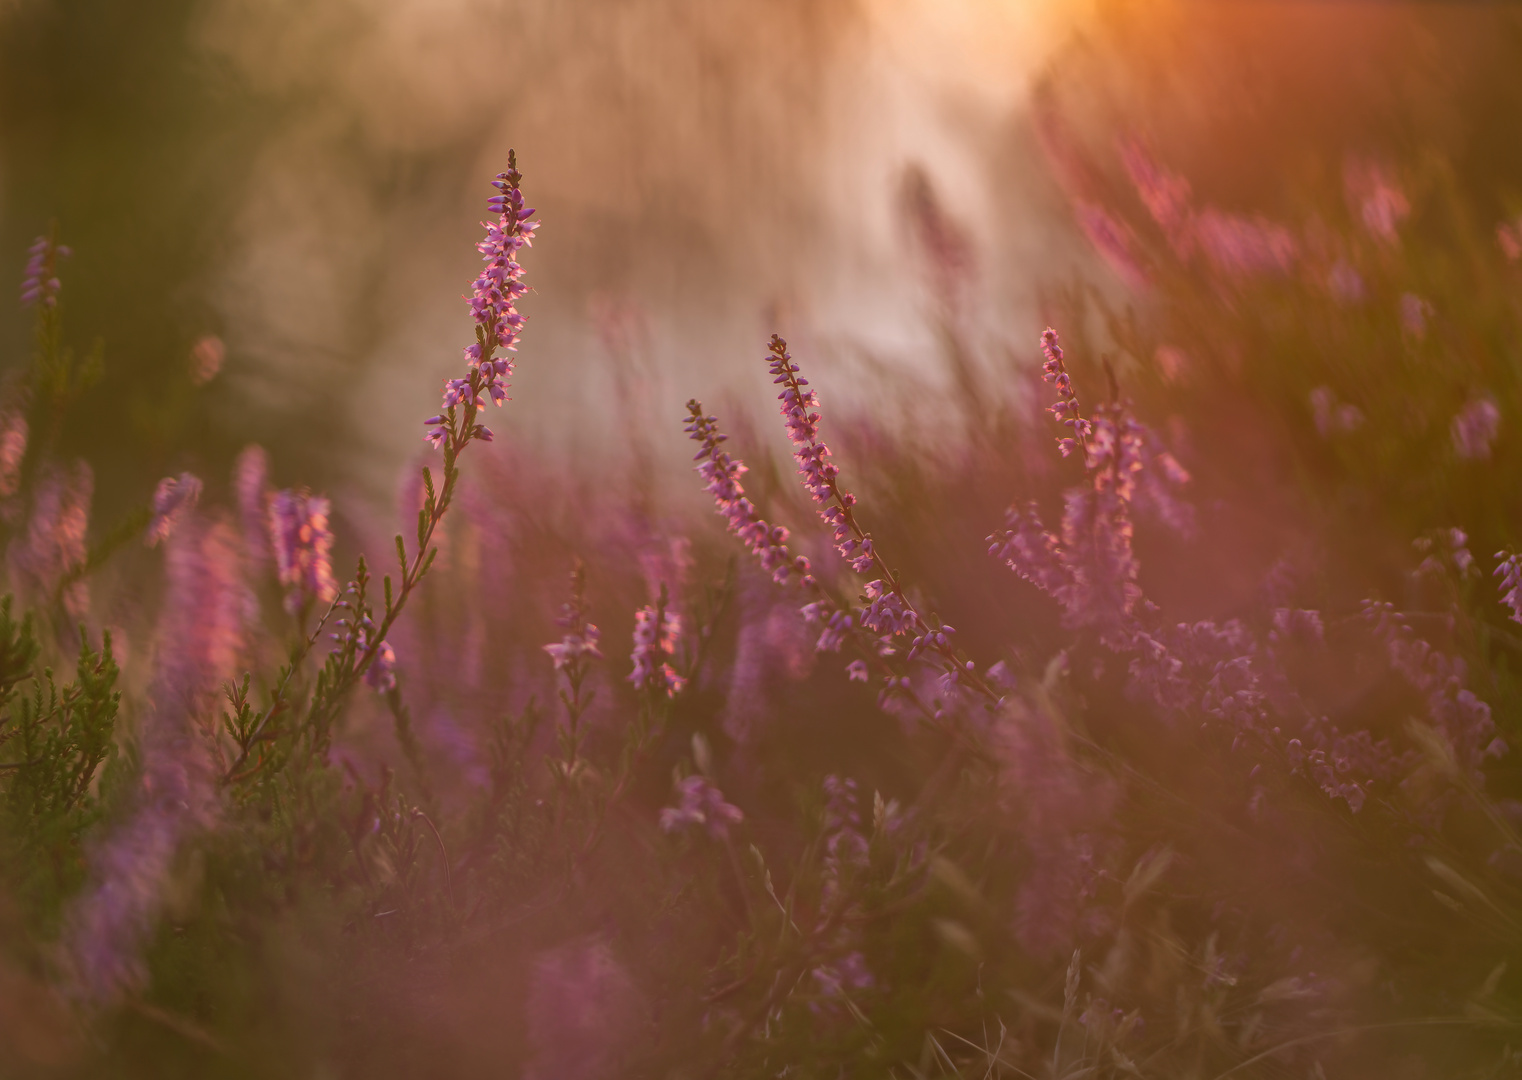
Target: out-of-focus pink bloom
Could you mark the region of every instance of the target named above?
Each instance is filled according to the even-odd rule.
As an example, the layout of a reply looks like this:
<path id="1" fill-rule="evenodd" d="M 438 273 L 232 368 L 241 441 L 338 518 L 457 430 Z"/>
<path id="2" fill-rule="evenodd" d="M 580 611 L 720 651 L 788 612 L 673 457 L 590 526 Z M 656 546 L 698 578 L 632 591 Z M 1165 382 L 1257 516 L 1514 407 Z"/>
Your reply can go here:
<path id="1" fill-rule="evenodd" d="M 1192 190 L 1187 179 L 1163 169 L 1150 155 L 1138 139 L 1125 139 L 1120 142 L 1121 159 L 1129 177 L 1146 209 L 1177 249 L 1185 234 L 1191 213 Z M 1182 256 L 1188 254 L 1186 250 L 1178 252 Z"/>
<path id="2" fill-rule="evenodd" d="M 1369 160 L 1349 159 L 1344 168 L 1344 184 L 1348 203 L 1363 226 L 1374 238 L 1389 245 L 1398 242 L 1398 229 L 1401 222 L 1409 215 L 1411 207 L 1405 193 L 1380 164 Z"/>
<path id="3" fill-rule="evenodd" d="M 957 313 L 967 300 L 967 293 L 976 270 L 972 241 L 966 232 L 946 214 L 925 171 L 916 165 L 906 172 L 903 190 L 903 203 L 910 230 L 924 256 L 931 286 L 940 304 L 950 313 Z"/>
<path id="4" fill-rule="evenodd" d="M 1500 411 L 1496 403 L 1487 397 L 1470 401 L 1452 420 L 1450 430 L 1452 443 L 1459 457 L 1468 460 L 1484 460 L 1490 457 L 1492 445 L 1499 431 Z"/>
<path id="5" fill-rule="evenodd" d="M 685 681 L 666 661 L 674 655 L 676 641 L 680 633 L 680 618 L 676 613 L 666 609 L 663 598 L 662 602 L 647 606 L 636 613 L 633 650 L 631 656 L 633 668 L 627 680 L 638 689 L 671 697 L 683 689 Z"/>
<path id="6" fill-rule="evenodd" d="M 294 614 L 310 603 L 328 604 L 337 596 L 337 584 L 331 568 L 331 551 L 333 536 L 328 527 L 329 500 L 304 491 L 288 490 L 277 492 L 269 504 L 270 533 L 280 582 L 286 589 L 285 607 Z"/>
<path id="7" fill-rule="evenodd" d="M 72 254 L 70 248 L 57 244 L 51 237 L 43 236 L 37 238 L 28 250 L 29 257 L 24 272 L 24 278 L 21 288 L 21 303 L 25 306 L 39 305 L 48 308 L 55 307 L 61 284 L 57 276 L 57 261 Z"/>
<path id="8" fill-rule="evenodd" d="M 1193 217 L 1192 232 L 1207 260 L 1213 268 L 1229 277 L 1246 277 L 1269 273 L 1286 274 L 1291 270 L 1298 255 L 1298 244 L 1287 229 L 1260 216 L 1251 218 L 1208 208 Z"/>
<path id="9" fill-rule="evenodd" d="M 618 962 L 609 944 L 599 936 L 563 944 L 534 957 L 525 1010 L 531 1057 L 523 1072 L 524 1080 L 610 1080 L 624 1074 L 632 1041 L 640 1034 L 641 994 L 623 965 Z"/>
<path id="10" fill-rule="evenodd" d="M 198 339 L 192 348 L 190 362 L 190 379 L 195 386 L 204 386 L 214 379 L 220 371 L 225 358 L 226 349 L 221 337 L 209 334 Z"/>
<path id="11" fill-rule="evenodd" d="M 1330 271 L 1327 279 L 1328 287 L 1333 297 L 1339 302 L 1345 304 L 1354 304 L 1361 303 L 1367 298 L 1367 291 L 1363 278 L 1351 264 L 1345 260 L 1339 260 Z"/>
<path id="12" fill-rule="evenodd" d="M 722 791 L 701 774 L 693 774 L 682 780 L 677 787 L 677 804 L 663 809 L 660 814 L 660 827 L 667 832 L 676 832 L 695 827 L 703 828 L 713 839 L 722 840 L 727 838 L 730 826 L 740 824 L 744 819 L 743 811 L 725 801 Z"/>
<path id="13" fill-rule="evenodd" d="M 1078 224 L 1091 244 L 1114 273 L 1130 288 L 1142 288 L 1148 281 L 1134 254 L 1134 237 L 1129 227 L 1097 203 L 1080 201 L 1075 203 L 1074 210 Z"/>
<path id="14" fill-rule="evenodd" d="M 1363 425 L 1364 416 L 1361 410 L 1349 403 L 1338 403 L 1335 393 L 1330 387 L 1322 386 L 1313 389 L 1309 396 L 1313 419 L 1319 434 L 1326 439 L 1340 433 L 1345 434 L 1356 430 Z"/>
<path id="15" fill-rule="evenodd" d="M 1504 255 L 1508 262 L 1516 262 L 1522 258 L 1522 222 L 1502 222 L 1497 227 L 1497 241 Z"/>
<path id="16" fill-rule="evenodd" d="M 87 557 L 86 540 L 90 506 L 93 493 L 93 474 L 86 462 L 80 461 L 67 468 L 50 467 L 45 470 L 35 492 L 25 534 L 13 540 L 9 553 L 11 564 L 29 594 L 40 603 L 52 603 L 54 592 L 66 577 L 83 568 Z M 60 598 L 65 611 L 73 619 L 82 618 L 90 606 L 87 584 L 82 575 L 63 587 Z"/>
<path id="17" fill-rule="evenodd" d="M 1522 623 L 1522 556 L 1512 552 L 1498 551 L 1495 556 L 1500 561 L 1493 574 L 1500 578 L 1499 589 L 1501 593 L 1501 602 L 1511 610 L 1511 620 Z"/>
<path id="18" fill-rule="evenodd" d="M 156 546 L 168 538 L 181 514 L 195 506 L 202 491 L 202 481 L 187 471 L 178 477 L 167 477 L 159 481 L 152 500 L 153 515 L 145 535 L 146 544 Z"/>
<path id="19" fill-rule="evenodd" d="M 1158 346 L 1154 354 L 1154 360 L 1158 370 L 1164 380 L 1171 383 L 1179 381 L 1190 369 L 1191 363 L 1186 353 L 1180 348 L 1169 345 Z"/>
<path id="20" fill-rule="evenodd" d="M 18 409 L 10 409 L 0 412 L 0 498 L 7 498 L 15 494 L 19 489 L 22 465 L 28 444 L 29 426 L 24 414 Z"/>
<path id="21" fill-rule="evenodd" d="M 1371 625 L 1376 636 L 1385 641 L 1390 667 L 1426 696 L 1429 716 L 1435 728 L 1447 739 L 1456 764 L 1476 786 L 1484 785 L 1480 767 L 1486 758 L 1503 756 L 1509 747 L 1496 731 L 1489 706 L 1465 686 L 1467 669 L 1463 659 L 1436 650 L 1415 634 L 1402 616 L 1389 603 L 1365 603 L 1364 617 Z"/>
<path id="22" fill-rule="evenodd" d="M 262 447 L 252 443 L 240 453 L 235 461 L 232 481 L 241 523 L 246 555 L 256 563 L 270 557 L 268 458 Z"/>
<path id="23" fill-rule="evenodd" d="M 218 688 L 236 673 L 253 602 L 241 574 L 242 562 L 236 532 L 225 522 L 204 523 L 191 511 L 169 538 L 166 561 L 168 587 L 159 632 L 158 660 L 140 735 L 142 778 L 130 816 L 89 855 L 91 881 L 66 915 L 63 947 L 73 992 L 87 1001 L 106 1002 L 142 988 L 148 978 L 141 951 L 157 920 L 174 857 L 187 834 L 210 826 L 217 816 L 217 787 L 206 728 Z"/>
<path id="24" fill-rule="evenodd" d="M 1407 292 L 1400 297 L 1399 306 L 1400 324 L 1405 333 L 1419 340 L 1425 337 L 1428 319 L 1433 312 L 1432 304 L 1416 294 Z"/>

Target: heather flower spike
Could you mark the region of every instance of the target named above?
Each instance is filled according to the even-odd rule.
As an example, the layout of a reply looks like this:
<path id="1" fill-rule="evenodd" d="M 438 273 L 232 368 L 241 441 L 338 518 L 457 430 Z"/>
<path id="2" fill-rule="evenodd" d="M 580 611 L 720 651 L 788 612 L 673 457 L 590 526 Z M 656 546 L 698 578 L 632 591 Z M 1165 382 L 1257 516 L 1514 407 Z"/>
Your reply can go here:
<path id="1" fill-rule="evenodd" d="M 782 389 L 778 396 L 780 409 L 804 486 L 820 508 L 817 513 L 830 528 L 836 549 L 858 574 L 881 574 L 864 586 L 868 607 L 859 614 L 859 625 L 886 639 L 911 635 L 910 661 L 927 651 L 935 653 L 954 683 L 966 682 L 994 701 L 999 698 L 976 673 L 975 667 L 950 645 L 950 627 L 930 627 L 913 606 L 854 515 L 855 497 L 839 487 L 839 468 L 832 463 L 828 446 L 818 439 L 819 400 L 787 350 L 787 342 L 775 333 L 768 344 L 769 373 Z M 885 697 L 909 689 L 908 677 L 891 671 L 886 678 Z M 830 612 L 827 631 L 844 632 L 853 617 L 837 609 Z M 824 615 L 824 600 L 805 606 L 805 617 L 819 621 Z M 819 648 L 827 649 L 827 637 L 822 633 Z M 879 652 L 893 647 L 881 640 Z"/>
<path id="2" fill-rule="evenodd" d="M 674 655 L 676 641 L 680 634 L 680 616 L 668 609 L 668 598 L 664 585 L 657 602 L 637 611 L 631 660 L 633 668 L 627 680 L 638 690 L 669 698 L 681 692 L 686 680 L 672 668 L 668 661 Z"/>
<path id="3" fill-rule="evenodd" d="M 25 268 L 20 297 L 23 306 L 55 307 L 61 286 L 57 273 L 58 260 L 73 254 L 68 247 L 58 244 L 52 235 L 38 237 L 28 250 L 29 257 Z"/>
<path id="4" fill-rule="evenodd" d="M 269 505 L 270 534 L 275 555 L 279 580 L 286 589 L 285 609 L 294 614 L 303 610 L 312 603 L 327 604 L 334 600 L 338 592 L 331 566 L 332 534 L 328 527 L 329 500 L 304 491 L 282 490 L 272 498 Z"/>
<path id="5" fill-rule="evenodd" d="M 1499 577 L 1500 602 L 1510 609 L 1512 621 L 1522 623 L 1522 555 L 1502 550 L 1496 553 L 1496 558 L 1501 560 L 1494 572 L 1494 576 Z"/>
<path id="6" fill-rule="evenodd" d="M 567 711 L 567 724 L 561 731 L 562 754 L 567 771 L 575 766 L 580 750 L 580 721 L 593 696 L 584 692 L 584 685 L 590 673 L 592 662 L 603 658 L 598 646 L 600 635 L 598 627 L 589 621 L 586 594 L 585 567 L 578 561 L 571 574 L 571 600 L 562 606 L 562 612 L 556 622 L 564 631 L 561 641 L 542 646 L 565 684 L 560 691 L 560 698 Z"/>
<path id="7" fill-rule="evenodd" d="M 498 215 L 496 222 L 482 222 L 487 236 L 476 245 L 486 264 L 474 282 L 469 302 L 476 327 L 476 341 L 464 349 L 464 356 L 471 369 L 467 376 L 446 381 L 441 413 L 423 421 L 430 429 L 425 438 L 436 447 L 450 446 L 455 454 L 470 440 L 492 441 L 491 431 L 473 420 L 488 398 L 499 407 L 504 403 L 515 361 L 497 352 L 514 353 L 525 321 L 514 305 L 529 289 L 522 281 L 522 268 L 516 260 L 519 249 L 530 245 L 539 223 L 529 220 L 534 211 L 524 205 L 515 152 L 509 151 L 509 170 L 498 174 L 492 183 L 499 193 L 488 200 L 488 210 Z"/>
<path id="8" fill-rule="evenodd" d="M 1041 341 L 1044 357 L 1043 380 L 1053 383 L 1059 395 L 1059 400 L 1048 409 L 1062 424 L 1071 430 L 1071 436 L 1057 439 L 1062 456 L 1067 457 L 1080 447 L 1087 450 L 1088 439 L 1093 429 L 1091 422 L 1081 417 L 1079 403 L 1071 378 L 1064 365 L 1064 353 L 1060 346 L 1056 331 L 1049 327 L 1042 332 Z"/>
<path id="9" fill-rule="evenodd" d="M 762 567 L 780 584 L 785 582 L 791 573 L 797 573 L 806 589 L 814 584 L 808 558 L 791 556 L 786 546 L 789 533 L 785 527 L 772 525 L 765 521 L 746 497 L 739 478 L 748 470 L 742 462 L 720 449 L 720 444 L 728 438 L 718 430 L 716 417 L 704 416 L 701 403 L 694 399 L 688 402 L 689 416 L 685 432 L 702 447 L 694 459 L 697 463 L 696 469 L 705 481 L 707 490 L 714 498 L 718 512 L 725 518 L 729 531 L 734 532 L 758 558 Z"/>
<path id="10" fill-rule="evenodd" d="M 167 477 L 159 482 L 152 500 L 153 515 L 146 533 L 145 539 L 149 546 L 156 546 L 168 538 L 181 514 L 196 504 L 202 491 L 202 481 L 187 471 L 177 478 Z"/>
<path id="11" fill-rule="evenodd" d="M 678 785 L 678 799 L 675 806 L 664 808 L 660 814 L 660 824 L 663 831 L 673 833 L 697 827 L 705 830 L 711 838 L 722 841 L 728 838 L 729 827 L 744 822 L 743 811 L 726 801 L 721 790 L 699 773 L 684 778 Z"/>

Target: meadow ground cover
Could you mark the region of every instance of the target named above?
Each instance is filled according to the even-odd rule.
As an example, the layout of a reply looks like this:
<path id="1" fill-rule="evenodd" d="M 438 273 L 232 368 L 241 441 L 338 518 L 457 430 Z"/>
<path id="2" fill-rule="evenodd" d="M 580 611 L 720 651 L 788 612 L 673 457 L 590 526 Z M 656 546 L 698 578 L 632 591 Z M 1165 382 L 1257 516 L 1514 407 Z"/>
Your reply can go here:
<path id="1" fill-rule="evenodd" d="M 68 248 L 48 234 L 27 252 L 19 300 L 36 320 L 32 356 L 0 385 L 0 517 L 10 595 L 0 608 L 0 1073 L 22 1076 L 1031 1077 L 1506 1077 L 1522 1072 L 1522 775 L 1516 766 L 1522 610 L 1522 440 L 1517 439 L 1522 222 L 1474 213 L 1443 163 L 1350 154 L 1287 209 L 1217 205 L 1138 127 L 1087 140 L 1050 99 L 1039 130 L 1051 168 L 1111 281 L 1051 281 L 1045 332 L 999 361 L 980 355 L 966 297 L 976 261 L 925 183 L 907 189 L 902 242 L 930 282 L 953 384 L 945 400 L 863 415 L 815 390 L 808 357 L 775 334 L 754 350 L 772 382 L 792 461 L 775 459 L 746 414 L 668 402 L 669 427 L 639 437 L 687 444 L 694 470 L 668 477 L 647 453 L 617 474 L 554 464 L 506 425 L 514 363 L 533 343 L 520 311 L 540 227 L 515 156 L 492 182 L 460 369 L 436 404 L 418 387 L 419 451 L 395 540 L 335 536 L 327 496 L 270 482 L 279 451 L 250 445 L 227 476 L 167 476 L 118 522 L 92 523 L 93 472 L 62 436 L 104 361 L 69 345 Z"/>

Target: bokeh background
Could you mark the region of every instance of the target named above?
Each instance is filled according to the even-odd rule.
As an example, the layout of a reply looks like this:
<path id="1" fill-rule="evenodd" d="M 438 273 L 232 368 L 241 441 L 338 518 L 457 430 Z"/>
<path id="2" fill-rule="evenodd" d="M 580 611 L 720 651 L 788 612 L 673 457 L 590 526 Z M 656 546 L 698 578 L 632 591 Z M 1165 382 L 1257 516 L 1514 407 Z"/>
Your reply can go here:
<path id="1" fill-rule="evenodd" d="M 333 497 L 340 575 L 417 506 L 423 425 L 471 333 L 466 303 L 487 182 L 515 147 L 542 228 L 524 262 L 533 291 L 512 405 L 492 417 L 496 442 L 474 446 L 435 574 L 393 636 L 426 770 L 461 845 L 488 776 L 491 725 L 555 691 L 545 656 L 572 551 L 588 559 L 609 662 L 590 745 L 611 760 L 635 699 L 623 680 L 634 612 L 669 581 L 695 606 L 731 554 L 690 470 L 682 403 L 700 396 L 734 434 L 758 500 L 828 572 L 844 577 L 791 478 L 762 356 L 767 334 L 783 332 L 825 402 L 826 430 L 880 538 L 925 600 L 1042 695 L 1051 687 L 1102 755 L 1031 743 L 936 810 L 958 837 L 945 848 L 992 898 L 972 916 L 939 893 L 875 942 L 884 986 L 906 991 L 898 1035 L 980 1011 L 985 973 L 1022 1003 L 1027 1051 L 1041 1047 L 1072 939 L 1080 940 L 1069 839 L 1104 834 L 1112 886 L 1169 843 L 1193 876 L 1156 904 L 1167 949 L 1215 958 L 1217 903 L 1239 905 L 1243 962 L 1266 985 L 1315 961 L 1336 985 L 1324 1015 L 1349 1023 L 1458 1010 L 1516 934 L 1441 922 L 1398 815 L 1375 823 L 1276 772 L 1282 817 L 1252 818 L 1227 740 L 1141 713 L 1112 654 L 1072 635 L 1054 604 L 984 555 L 1006 504 L 1037 498 L 1051 520 L 1076 471 L 1054 457 L 1036 339 L 1043 325 L 1059 326 L 1088 403 L 1111 381 L 1190 472 L 1197 528 L 1136 527 L 1145 590 L 1174 620 L 1256 618 L 1280 603 L 1321 609 L 1335 632 L 1304 684 L 1341 723 L 1398 739 L 1412 702 L 1355 618 L 1364 598 L 1392 598 L 1470 669 L 1503 734 L 1515 740 L 1515 641 L 1488 579 L 1492 551 L 1522 539 L 1518 258 L 1497 237 L 1522 211 L 1522 14 L 1503 4 L 1014 0 L 393 0 L 172 0 L 162 3 L 0 0 L 0 272 L 54 223 L 72 249 L 63 288 L 70 341 L 104 341 L 106 375 L 68 413 L 56 454 L 94 467 L 93 539 L 141 508 L 160 477 L 189 470 L 207 481 L 206 506 L 232 506 L 231 466 L 249 443 L 268 449 L 274 487 L 308 486 Z M 554 973 L 555 948 L 595 935 L 578 959 L 658 1002 L 677 1001 L 730 939 L 720 886 L 713 920 L 651 901 L 688 864 L 653 855 L 656 816 L 702 735 L 767 850 L 798 856 L 827 772 L 910 802 L 936 789 L 937 734 L 885 714 L 833 662 L 816 662 L 796 608 L 744 563 L 709 672 L 695 683 L 630 799 L 629 847 L 605 853 L 561 908 L 479 856 L 483 916 L 465 949 L 438 915 L 445 883 L 419 858 L 406 885 L 423 929 L 353 945 L 337 914 L 371 904 L 344 849 L 298 904 L 245 890 L 252 913 L 166 900 L 147 1002 L 165 1014 L 119 1021 L 124 1075 L 149 1075 L 161 1053 L 196 1076 L 178 1016 L 249 1054 L 251 1073 L 327 1061 L 383 1067 L 492 1061 L 497 1030 L 543 1075 L 585 1032 L 536 1046 L 534 1009 L 601 976 Z M 1136 146 L 1191 185 L 1193 204 L 1252 229 L 1291 231 L 1297 259 L 1245 273 L 1176 247 L 1126 164 Z M 139 689 L 154 640 L 158 556 L 135 545 L 97 576 L 92 629 L 113 625 Z M 384 764 L 410 779 L 379 698 L 360 698 L 346 722 L 331 805 L 369 797 Z M 1414 1036 L 1388 1060 L 1484 1064 L 1501 1049 L 1487 1033 Z M 1516 874 L 1466 817 L 1440 839 L 1512 904 Z M 207 844 L 238 872 L 264 856 L 253 812 Z M 0 368 L 30 363 L 31 313 L 0 303 Z M 262 635 L 246 651 L 271 667 L 293 629 L 265 579 Z M 1379 175 L 1406 206 L 1388 235 L 1369 225 L 1358 178 Z M 1134 995 L 1157 1012 L 1188 979 L 1163 961 Z M 1484 765 L 1487 799 L 1522 796 L 1522 771 L 1508 758 Z M 1479 401 L 1497 420 L 1474 454 L 1451 425 Z M 1210 830 L 1217 817 L 1257 828 L 1262 847 L 1237 849 Z M 1014 909 L 1035 891 L 1056 914 L 1044 938 Z M 951 942 L 948 911 L 974 928 L 987 953 Z M 229 870 L 181 890 L 237 898 Z M 1441 546 L 1462 526 L 1480 570 Z M 682 1060 L 676 1021 L 651 1059 Z M 548 753 L 548 725 L 522 761 Z"/>

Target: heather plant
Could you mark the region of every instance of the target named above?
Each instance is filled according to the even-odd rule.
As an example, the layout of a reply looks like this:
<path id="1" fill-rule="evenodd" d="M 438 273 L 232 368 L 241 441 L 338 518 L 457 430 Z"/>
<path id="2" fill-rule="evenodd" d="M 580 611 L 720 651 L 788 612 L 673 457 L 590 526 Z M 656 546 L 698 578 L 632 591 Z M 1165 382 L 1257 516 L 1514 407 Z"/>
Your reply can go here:
<path id="1" fill-rule="evenodd" d="M 537 232 L 514 155 L 496 180 L 468 301 L 475 335 L 431 418 L 390 574 L 362 556 L 344 581 L 334 557 L 350 541 L 328 495 L 270 484 L 270 454 L 248 447 L 225 486 L 188 470 L 162 479 L 125 521 L 91 535 L 89 465 L 60 459 L 57 433 L 93 376 L 62 347 L 60 248 L 50 237 L 30 251 L 22 294 L 38 319 L 36 358 L 0 395 L 0 511 L 13 596 L 0 605 L 0 766 L 6 895 L 24 932 L 0 956 L 0 1047 L 22 1075 L 1024 1076 L 1048 1078 L 1514 1074 L 1522 844 L 1514 750 L 1522 598 L 1515 511 L 1497 492 L 1518 461 L 1506 381 L 1486 358 L 1437 346 L 1469 316 L 1410 249 L 1423 198 L 1391 165 L 1351 158 L 1335 192 L 1338 228 L 1212 205 L 1136 137 L 1115 143 L 1110 180 L 1074 192 L 1074 221 L 1148 303 L 1128 310 L 1102 289 L 1054 288 L 1048 328 L 994 384 L 961 321 L 977 270 L 968 238 L 912 177 L 907 225 L 925 252 L 965 423 L 888 424 L 832 411 L 827 444 L 819 395 L 780 335 L 764 348 L 798 485 L 756 439 L 687 402 L 696 481 L 724 527 L 647 483 L 558 471 L 525 439 L 483 426 L 487 403 L 503 406 L 525 324 L 523 252 Z M 47 1047 L 16 1035 L 12 986 L 45 1003 Z M 1509 272 L 1508 222 L 1476 279 Z M 1377 387 L 1360 375 L 1395 356 L 1400 377 Z"/>

